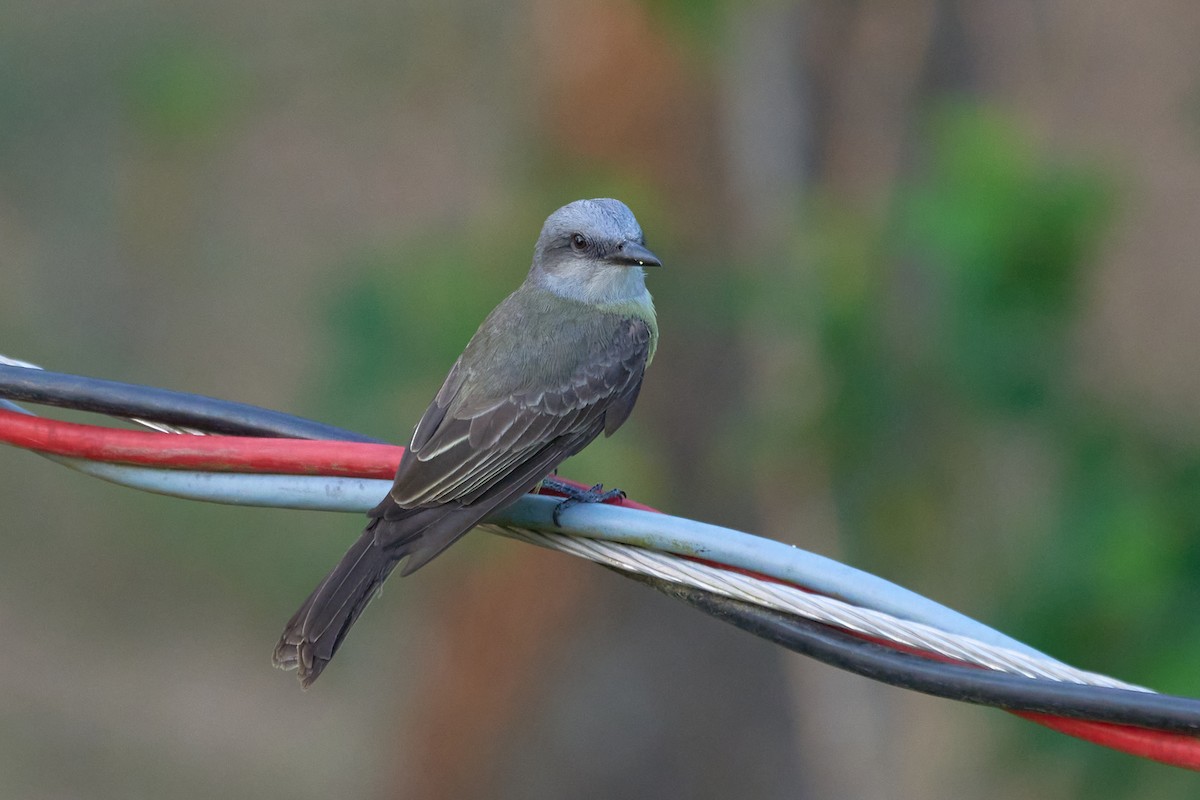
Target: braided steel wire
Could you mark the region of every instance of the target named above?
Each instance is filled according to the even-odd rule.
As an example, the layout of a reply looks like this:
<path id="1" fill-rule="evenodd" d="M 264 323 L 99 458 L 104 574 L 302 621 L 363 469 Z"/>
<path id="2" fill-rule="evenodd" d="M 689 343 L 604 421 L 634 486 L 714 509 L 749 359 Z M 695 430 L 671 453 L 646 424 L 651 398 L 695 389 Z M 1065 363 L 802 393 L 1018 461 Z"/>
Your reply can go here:
<path id="1" fill-rule="evenodd" d="M 624 571 L 643 574 L 756 604 L 855 632 L 978 666 L 1021 676 L 1109 688 L 1147 692 L 1151 690 L 1096 673 L 1074 668 L 1056 661 L 1036 658 L 1010 649 L 990 645 L 968 637 L 946 633 L 928 625 L 910 621 L 782 584 L 731 571 L 672 555 L 630 545 L 526 528 L 486 525 L 481 527 L 514 538 L 563 552 Z"/>

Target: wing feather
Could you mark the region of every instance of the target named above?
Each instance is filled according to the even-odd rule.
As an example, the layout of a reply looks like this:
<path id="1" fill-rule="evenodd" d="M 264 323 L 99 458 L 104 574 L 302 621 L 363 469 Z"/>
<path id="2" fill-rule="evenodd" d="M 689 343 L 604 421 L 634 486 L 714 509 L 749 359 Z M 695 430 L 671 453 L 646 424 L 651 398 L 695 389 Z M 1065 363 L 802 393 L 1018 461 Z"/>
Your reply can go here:
<path id="1" fill-rule="evenodd" d="M 453 502 L 474 503 L 513 470 L 524 474 L 527 468 L 545 462 L 547 445 L 558 440 L 567 446 L 551 448 L 556 455 L 541 477 L 604 431 L 611 434 L 627 417 L 640 387 L 650 343 L 650 331 L 645 322 L 635 319 L 618 320 L 618 329 L 605 346 L 587 354 L 557 386 L 505 393 L 502 397 L 470 396 L 470 402 L 460 402 L 471 390 L 475 372 L 460 359 L 417 426 L 409 458 L 404 458 L 389 497 L 404 508 Z"/>

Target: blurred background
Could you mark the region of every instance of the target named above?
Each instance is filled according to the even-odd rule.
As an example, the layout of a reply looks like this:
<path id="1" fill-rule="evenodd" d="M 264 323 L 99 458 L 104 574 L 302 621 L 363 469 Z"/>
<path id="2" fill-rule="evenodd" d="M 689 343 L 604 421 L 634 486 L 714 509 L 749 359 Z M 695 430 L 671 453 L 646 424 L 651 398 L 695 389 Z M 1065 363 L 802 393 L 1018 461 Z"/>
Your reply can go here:
<path id="1" fill-rule="evenodd" d="M 622 432 L 568 463 L 564 476 L 616 486 L 667 511 L 785 540 L 873 571 L 973 615 L 1069 662 L 1173 693 L 1200 695 L 1200 274 L 1200 6 L 1189 0 L 918 1 L 532 0 L 521 2 L 10 0 L 0 7 L 0 352 L 57 369 L 255 402 L 402 442 L 479 320 L 523 278 L 544 216 L 576 197 L 616 196 L 630 204 L 667 267 L 650 275 L 664 337 L 637 411 Z M 1004 714 L 886 688 L 785 652 L 591 565 L 476 533 L 411 579 L 391 581 L 312 692 L 270 667 L 270 652 L 286 619 L 362 528 L 355 516 L 218 507 L 139 495 L 7 449 L 0 453 L 3 556 L 0 560 L 0 797 L 843 798 L 1195 797 L 1191 776 L 1058 736 Z"/>

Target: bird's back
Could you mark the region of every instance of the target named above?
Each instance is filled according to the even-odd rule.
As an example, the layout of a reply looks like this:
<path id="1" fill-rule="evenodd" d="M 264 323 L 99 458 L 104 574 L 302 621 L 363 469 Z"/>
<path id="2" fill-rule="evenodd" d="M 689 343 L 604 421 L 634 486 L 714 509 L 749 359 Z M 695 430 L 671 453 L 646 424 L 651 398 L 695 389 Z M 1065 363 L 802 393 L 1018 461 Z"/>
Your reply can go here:
<path id="1" fill-rule="evenodd" d="M 622 307 L 600 308 L 534 288 L 526 284 L 512 294 L 488 316 L 465 349 L 439 397 L 444 400 L 453 392 L 459 397 L 450 408 L 452 412 L 463 411 L 539 388 L 565 385 L 585 365 L 593 364 L 625 334 L 627 323 L 642 316 Z M 652 325 L 652 338 L 658 331 Z"/>

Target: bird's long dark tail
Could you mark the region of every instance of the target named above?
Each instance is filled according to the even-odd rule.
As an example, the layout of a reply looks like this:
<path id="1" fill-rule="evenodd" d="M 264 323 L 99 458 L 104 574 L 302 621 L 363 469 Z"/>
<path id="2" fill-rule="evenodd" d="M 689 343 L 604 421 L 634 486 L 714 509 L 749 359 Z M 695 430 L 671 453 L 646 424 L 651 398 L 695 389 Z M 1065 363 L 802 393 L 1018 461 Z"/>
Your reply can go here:
<path id="1" fill-rule="evenodd" d="M 387 577 L 400 561 L 408 559 L 400 574 L 407 575 L 429 562 L 494 510 L 505 507 L 538 484 L 563 459 L 579 451 L 602 430 L 604 419 L 601 415 L 593 425 L 574 434 L 551 440 L 534 454 L 464 504 L 450 503 L 438 506 L 403 508 L 388 496 L 368 514 L 372 519 L 363 533 L 290 620 L 274 652 L 273 663 L 283 669 L 298 669 L 300 683 L 306 688 L 320 675 L 343 641 L 347 633 Z"/>
<path id="2" fill-rule="evenodd" d="M 393 506 L 386 517 L 381 514 L 370 522 L 362 534 L 288 622 L 273 655 L 274 666 L 284 669 L 297 669 L 302 686 L 307 687 L 317 678 L 334 655 L 351 627 L 398 563 L 409 558 L 401 574 L 409 574 L 436 556 L 471 528 L 486 509 L 458 506 L 447 506 L 402 510 Z"/>

